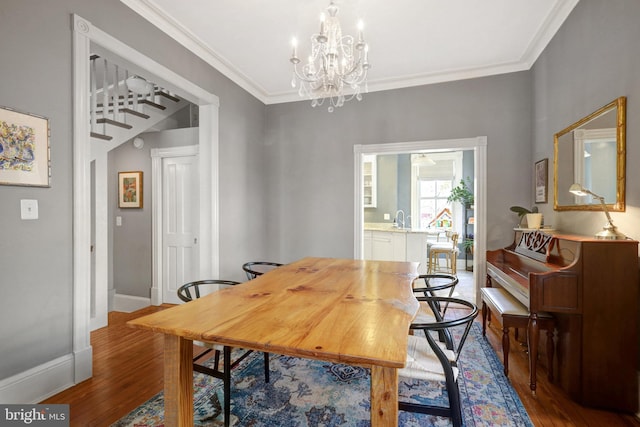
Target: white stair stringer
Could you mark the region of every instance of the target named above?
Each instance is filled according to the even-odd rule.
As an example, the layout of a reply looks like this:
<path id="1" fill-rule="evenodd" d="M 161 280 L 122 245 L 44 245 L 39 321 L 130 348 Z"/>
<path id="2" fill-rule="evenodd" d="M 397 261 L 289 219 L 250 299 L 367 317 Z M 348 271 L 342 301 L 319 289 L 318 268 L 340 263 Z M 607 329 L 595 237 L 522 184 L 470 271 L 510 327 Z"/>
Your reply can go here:
<path id="1" fill-rule="evenodd" d="M 120 113 L 119 121 L 125 121 L 124 116 L 126 117 L 126 123 L 132 126 L 131 129 L 127 129 L 112 125 L 106 124 L 107 132 L 108 136 L 113 137 L 109 141 L 91 136 L 91 151 L 90 160 L 94 160 L 100 155 L 106 153 L 149 129 L 184 108 L 188 106 L 188 102 L 180 98 L 178 102 L 157 95 L 155 102 L 165 107 L 163 110 L 144 104 L 138 104 L 138 111 L 150 117 L 147 118 L 139 117 L 135 115 L 127 113 Z"/>

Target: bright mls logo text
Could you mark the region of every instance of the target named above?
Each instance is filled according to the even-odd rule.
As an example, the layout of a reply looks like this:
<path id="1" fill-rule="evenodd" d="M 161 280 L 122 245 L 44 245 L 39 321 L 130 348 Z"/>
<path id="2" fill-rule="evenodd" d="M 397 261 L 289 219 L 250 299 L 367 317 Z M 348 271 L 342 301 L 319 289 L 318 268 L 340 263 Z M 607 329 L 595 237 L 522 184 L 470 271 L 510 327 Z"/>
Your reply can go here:
<path id="1" fill-rule="evenodd" d="M 3 417 L 0 417 L 0 426 L 34 425 L 35 426 L 69 426 L 69 405 L 61 405 L 57 404 L 53 405 L 22 405 L 18 404 L 16 405 L 0 405 L 2 409 L 0 413 Z"/>

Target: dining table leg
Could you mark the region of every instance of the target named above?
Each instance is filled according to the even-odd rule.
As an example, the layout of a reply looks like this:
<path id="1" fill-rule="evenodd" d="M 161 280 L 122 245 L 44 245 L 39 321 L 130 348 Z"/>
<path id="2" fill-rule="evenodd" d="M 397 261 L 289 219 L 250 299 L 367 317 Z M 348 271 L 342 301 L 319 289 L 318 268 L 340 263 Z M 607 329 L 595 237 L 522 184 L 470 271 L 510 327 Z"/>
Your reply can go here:
<path id="1" fill-rule="evenodd" d="M 193 344 L 191 340 L 187 340 L 179 336 L 166 334 L 164 342 L 164 405 L 165 409 L 164 422 L 165 426 L 188 427 L 193 427 Z"/>
<path id="2" fill-rule="evenodd" d="M 371 427 L 385 427 L 398 425 L 398 370 L 395 368 L 384 367 L 373 365 L 371 368 Z"/>

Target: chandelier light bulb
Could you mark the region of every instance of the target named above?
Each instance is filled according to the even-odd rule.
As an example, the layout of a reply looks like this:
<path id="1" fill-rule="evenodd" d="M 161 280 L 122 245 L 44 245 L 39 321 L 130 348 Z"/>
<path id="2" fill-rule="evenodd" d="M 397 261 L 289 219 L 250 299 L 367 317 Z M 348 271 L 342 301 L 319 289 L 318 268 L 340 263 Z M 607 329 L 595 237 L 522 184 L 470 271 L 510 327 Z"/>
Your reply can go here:
<path id="1" fill-rule="evenodd" d="M 317 41 L 320 43 L 325 43 L 327 40 L 325 24 L 326 18 L 323 12 L 320 16 L 320 32 L 318 36 L 317 37 Z"/>
<path id="2" fill-rule="evenodd" d="M 292 39 L 292 49 L 293 47 L 292 54 L 290 61 L 294 64 L 296 64 L 300 62 L 299 58 L 297 56 L 297 40 L 294 36 Z"/>
<path id="3" fill-rule="evenodd" d="M 292 40 L 293 49 L 290 61 L 293 65 L 292 87 L 299 86 L 299 94 L 310 99 L 313 107 L 322 105 L 327 98 L 329 113 L 353 98 L 361 100 L 362 85 L 367 92 L 367 72 L 370 67 L 368 60 L 368 46 L 365 42 L 363 32 L 364 24 L 361 19 L 357 24 L 358 33 L 356 38 L 350 35 L 343 35 L 338 16 L 338 7 L 331 0 L 326 12 L 320 15 L 320 32 L 312 35 L 310 52 L 307 63 L 302 63 L 298 57 L 296 38 Z M 348 94 L 343 92 L 346 87 Z"/>

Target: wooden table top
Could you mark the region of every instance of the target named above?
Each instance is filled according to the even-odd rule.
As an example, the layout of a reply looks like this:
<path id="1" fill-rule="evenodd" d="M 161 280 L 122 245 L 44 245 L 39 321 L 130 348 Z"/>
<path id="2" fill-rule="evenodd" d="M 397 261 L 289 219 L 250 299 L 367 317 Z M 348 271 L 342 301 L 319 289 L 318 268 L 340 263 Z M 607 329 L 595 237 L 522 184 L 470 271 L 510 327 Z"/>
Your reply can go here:
<path id="1" fill-rule="evenodd" d="M 409 326 L 419 306 L 410 286 L 417 275 L 418 263 L 324 258 L 305 258 L 290 264 L 285 265 L 248 282 L 215 292 L 200 299 L 127 322 L 130 326 L 183 337 L 190 340 L 199 340 L 276 353 L 357 365 L 373 365 L 396 368 L 404 367 Z"/>

